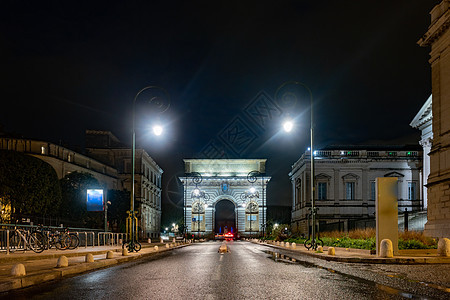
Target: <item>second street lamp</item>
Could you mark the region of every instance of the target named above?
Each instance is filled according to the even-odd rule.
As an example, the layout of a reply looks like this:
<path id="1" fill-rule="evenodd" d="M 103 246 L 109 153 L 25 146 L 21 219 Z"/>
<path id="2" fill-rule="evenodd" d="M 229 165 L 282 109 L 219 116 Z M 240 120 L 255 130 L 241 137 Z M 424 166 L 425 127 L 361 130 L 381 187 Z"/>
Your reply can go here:
<path id="1" fill-rule="evenodd" d="M 138 226 L 134 202 L 135 196 L 135 173 L 136 151 L 136 102 L 139 96 L 145 91 L 153 90 L 163 94 L 167 103 L 165 103 L 159 99 L 162 97 L 153 95 L 149 98 L 148 103 L 153 105 L 157 109 L 160 114 L 166 111 L 170 106 L 170 98 L 168 92 L 163 88 L 155 86 L 147 86 L 139 91 L 134 98 L 132 108 L 132 147 L 131 152 L 132 160 L 131 193 L 130 208 L 129 215 L 127 219 L 127 229 L 129 226 L 129 239 L 127 247 L 130 252 L 141 250 L 141 244 L 138 242 L 137 231 Z M 162 127 L 156 124 L 153 128 L 155 135 L 162 135 Z"/>
<path id="2" fill-rule="evenodd" d="M 288 84 L 292 84 L 299 85 L 306 89 L 309 94 L 310 100 L 310 155 L 311 191 L 311 222 L 312 224 L 311 229 L 311 233 L 310 244 L 307 240 L 305 243 L 305 248 L 316 250 L 318 245 L 316 239 L 316 211 L 314 195 L 315 193 L 314 163 L 314 131 L 313 96 L 311 91 L 308 86 L 300 82 L 295 81 L 285 83 L 277 90 L 279 90 Z M 291 120 L 286 120 L 283 127 L 286 132 L 291 132 L 294 124 Z"/>

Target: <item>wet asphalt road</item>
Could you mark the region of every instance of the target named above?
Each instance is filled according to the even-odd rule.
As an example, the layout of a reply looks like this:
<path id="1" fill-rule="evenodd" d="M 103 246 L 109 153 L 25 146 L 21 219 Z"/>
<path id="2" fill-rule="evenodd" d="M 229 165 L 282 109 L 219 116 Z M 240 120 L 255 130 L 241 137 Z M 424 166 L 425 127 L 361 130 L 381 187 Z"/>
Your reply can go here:
<path id="1" fill-rule="evenodd" d="M 1 295 L 0 298 L 11 299 L 347 299 L 450 299 L 450 293 L 408 279 L 393 276 L 391 271 L 378 269 L 374 272 L 373 266 L 369 265 L 356 266 L 347 264 L 326 262 L 287 251 L 280 251 L 285 255 L 297 258 L 298 262 L 290 262 L 285 259 L 274 260 L 272 252 L 280 252 L 270 247 L 243 242 L 229 242 L 230 253 L 218 254 L 219 242 L 207 242 L 159 254 L 154 257 L 101 270 Z"/>

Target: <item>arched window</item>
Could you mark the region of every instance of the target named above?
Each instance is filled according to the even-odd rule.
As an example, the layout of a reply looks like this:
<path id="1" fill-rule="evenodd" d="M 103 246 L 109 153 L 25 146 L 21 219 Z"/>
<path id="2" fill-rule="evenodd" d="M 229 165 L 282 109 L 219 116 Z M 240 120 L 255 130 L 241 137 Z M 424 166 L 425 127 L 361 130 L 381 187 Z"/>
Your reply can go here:
<path id="1" fill-rule="evenodd" d="M 246 208 L 246 214 L 245 231 L 250 232 L 258 232 L 259 230 L 259 206 L 257 202 L 255 201 L 251 201 L 247 203 Z"/>

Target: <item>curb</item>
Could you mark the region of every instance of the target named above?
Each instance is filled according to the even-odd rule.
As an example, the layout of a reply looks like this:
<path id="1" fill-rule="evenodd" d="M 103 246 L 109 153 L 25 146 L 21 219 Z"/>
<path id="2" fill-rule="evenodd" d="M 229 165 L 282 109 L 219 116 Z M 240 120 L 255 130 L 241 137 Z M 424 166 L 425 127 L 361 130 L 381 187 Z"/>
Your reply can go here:
<path id="1" fill-rule="evenodd" d="M 6 292 L 17 289 L 23 288 L 66 277 L 74 276 L 83 273 L 98 270 L 147 257 L 188 246 L 191 244 L 186 244 L 170 248 L 162 248 L 156 252 L 140 253 L 142 254 L 137 253 L 126 256 L 117 257 L 112 259 L 105 259 L 97 260 L 91 263 L 82 262 L 62 268 L 55 268 L 47 270 L 36 271 L 20 277 L 7 279 L 0 283 L 0 292 Z M 64 254 L 61 254 L 56 256 L 50 255 L 44 259 L 56 258 Z M 70 257 L 83 256 L 88 253 L 72 253 L 75 254 L 81 254 L 79 255 L 73 255 Z M 94 255 L 105 254 L 108 251 L 97 251 L 95 252 L 102 252 Z M 115 252 L 120 252 L 117 248 Z"/>
<path id="2" fill-rule="evenodd" d="M 333 256 L 323 253 L 323 254 L 300 250 L 292 249 L 284 247 L 269 244 L 265 243 L 260 244 L 274 248 L 287 250 L 317 258 L 322 259 L 328 261 L 343 262 L 348 263 L 358 263 L 381 264 L 407 264 L 411 265 L 416 264 L 450 264 L 450 257 L 416 257 L 418 258 L 409 257 L 380 258 L 376 257 L 372 258 L 352 257 Z"/>

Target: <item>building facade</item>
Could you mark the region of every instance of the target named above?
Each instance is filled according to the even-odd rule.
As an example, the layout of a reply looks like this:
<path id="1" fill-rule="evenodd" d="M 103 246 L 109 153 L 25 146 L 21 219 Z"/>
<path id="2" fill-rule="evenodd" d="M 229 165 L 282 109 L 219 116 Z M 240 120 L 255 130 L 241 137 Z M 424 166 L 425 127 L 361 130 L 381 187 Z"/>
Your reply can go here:
<path id="1" fill-rule="evenodd" d="M 161 205 L 162 185 L 161 183 L 163 171 L 153 159 L 148 154 L 144 149 L 136 149 L 135 163 L 135 208 L 138 212 L 139 234 L 140 238 L 152 238 L 159 237 L 161 228 Z M 131 192 L 132 188 L 131 182 L 132 166 L 132 152 L 130 148 L 122 145 L 118 139 L 109 131 L 104 131 L 86 130 L 86 147 L 87 155 L 117 169 L 119 179 L 123 182 L 123 188 Z"/>
<path id="2" fill-rule="evenodd" d="M 421 189 L 424 205 L 424 209 L 427 209 L 428 203 L 428 193 L 427 189 L 428 177 L 430 173 L 430 159 L 429 155 L 431 148 L 433 139 L 432 122 L 432 97 L 431 94 L 425 103 L 411 122 L 410 126 L 417 129 L 421 131 L 421 139 L 419 142 L 423 149 L 422 169 L 421 174 L 422 182 Z"/>
<path id="3" fill-rule="evenodd" d="M 185 159 L 185 176 L 179 177 L 184 187 L 184 218 L 187 234 L 199 237 L 216 233 L 222 233 L 231 232 L 235 235 L 253 237 L 264 235 L 265 231 L 267 204 L 266 193 L 266 187 L 271 178 L 265 174 L 265 165 L 266 159 Z"/>
<path id="4" fill-rule="evenodd" d="M 88 173 L 98 180 L 101 186 L 105 189 L 122 189 L 123 186 L 116 169 L 97 160 L 61 146 L 48 142 L 28 139 L 0 137 L 0 149 L 21 152 L 38 158 L 46 162 L 54 168 L 59 180 L 71 172 L 81 172 Z"/>
<path id="5" fill-rule="evenodd" d="M 341 230 L 346 231 L 356 228 L 374 227 L 375 213 L 375 178 L 380 177 L 398 177 L 398 211 L 418 211 L 423 209 L 423 203 L 420 192 L 421 180 L 420 172 L 422 159 L 420 147 L 373 147 L 339 146 L 316 151 L 314 156 L 315 180 L 314 195 L 315 205 L 318 209 L 316 216 L 316 225 L 322 230 Z M 310 154 L 308 150 L 292 167 L 292 171 L 289 174 L 292 185 L 292 231 L 307 235 L 310 230 L 311 187 L 310 164 Z"/>
<path id="6" fill-rule="evenodd" d="M 435 237 L 450 237 L 450 116 L 450 28 L 450 0 L 444 0 L 434 7 L 430 13 L 431 17 L 431 23 L 428 30 L 418 42 L 421 47 L 431 47 L 430 58 L 429 62 L 431 66 L 433 103 L 432 108 L 432 113 L 433 117 L 432 121 L 433 141 L 431 149 L 429 154 L 430 158 L 430 173 L 427 184 L 428 192 L 428 203 L 427 222 L 425 226 L 425 234 Z"/>

